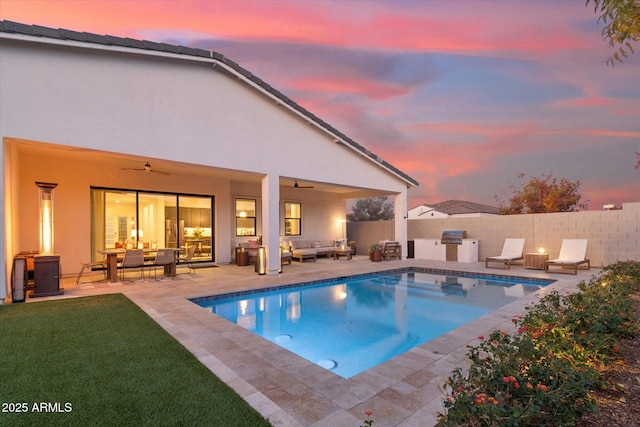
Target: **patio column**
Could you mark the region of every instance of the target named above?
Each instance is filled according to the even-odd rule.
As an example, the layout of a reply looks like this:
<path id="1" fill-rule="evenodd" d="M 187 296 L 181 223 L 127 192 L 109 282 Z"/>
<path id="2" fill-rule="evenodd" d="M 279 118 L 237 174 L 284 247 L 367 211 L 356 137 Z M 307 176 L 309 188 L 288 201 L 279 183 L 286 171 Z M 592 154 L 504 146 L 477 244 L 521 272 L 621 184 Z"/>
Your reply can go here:
<path id="1" fill-rule="evenodd" d="M 402 252 L 402 259 L 407 259 L 407 218 L 406 220 L 407 212 L 407 190 L 404 191 L 395 195 L 394 200 L 394 212 L 395 218 L 394 225 L 395 239 L 401 244 Z"/>
<path id="2" fill-rule="evenodd" d="M 262 239 L 263 245 L 266 249 L 267 262 L 266 269 L 266 274 L 278 274 L 280 266 L 279 239 L 279 210 L 279 175 L 271 173 L 266 175 L 262 179 Z"/>

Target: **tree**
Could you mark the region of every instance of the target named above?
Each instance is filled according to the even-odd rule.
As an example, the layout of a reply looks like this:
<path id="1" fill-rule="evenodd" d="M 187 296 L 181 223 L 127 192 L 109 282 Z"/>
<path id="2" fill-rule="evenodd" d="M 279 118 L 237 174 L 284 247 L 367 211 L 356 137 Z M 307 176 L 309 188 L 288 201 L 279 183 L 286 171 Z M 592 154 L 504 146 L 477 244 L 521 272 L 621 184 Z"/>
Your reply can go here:
<path id="1" fill-rule="evenodd" d="M 598 23 L 602 22 L 605 25 L 602 31 L 603 40 L 608 41 L 609 47 L 618 49 L 607 61 L 609 65 L 614 66 L 614 60 L 622 63 L 629 53 L 633 54 L 634 50 L 631 43 L 640 40 L 640 2 L 637 0 L 587 0 L 585 4 L 593 3 L 595 13 L 599 14 Z"/>
<path id="2" fill-rule="evenodd" d="M 387 202 L 387 196 L 372 197 L 374 198 L 360 199 L 356 200 L 355 204 L 352 208 L 352 212 L 346 216 L 349 221 L 368 221 L 389 220 L 394 219 L 394 206 L 393 202 Z"/>
<path id="3" fill-rule="evenodd" d="M 587 202 L 581 203 L 581 196 L 579 192 L 580 181 L 572 182 L 564 178 L 558 180 L 550 173 L 539 178 L 533 176 L 528 182 L 524 183 L 525 174 L 519 173 L 518 177 L 521 181 L 518 187 L 511 185 L 512 195 L 509 199 L 507 206 L 501 206 L 501 214 L 543 213 L 560 212 L 568 212 L 582 210 L 586 210 L 587 206 Z"/>

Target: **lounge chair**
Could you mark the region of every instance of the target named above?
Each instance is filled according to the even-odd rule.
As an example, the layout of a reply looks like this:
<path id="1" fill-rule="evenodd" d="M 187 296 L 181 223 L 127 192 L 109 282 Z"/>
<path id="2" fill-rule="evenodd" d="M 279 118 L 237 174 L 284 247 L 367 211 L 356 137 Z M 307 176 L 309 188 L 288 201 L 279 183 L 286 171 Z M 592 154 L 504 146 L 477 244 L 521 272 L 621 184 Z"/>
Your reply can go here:
<path id="1" fill-rule="evenodd" d="M 523 259 L 523 251 L 525 239 L 521 238 L 507 238 L 504 243 L 501 255 L 497 256 L 487 257 L 485 260 L 485 268 L 490 268 L 489 263 L 494 262 L 500 263 L 505 265 L 506 269 L 510 269 L 512 262 Z M 497 266 L 492 268 L 498 268 Z"/>
<path id="2" fill-rule="evenodd" d="M 569 268 L 573 268 L 573 275 L 577 274 L 578 265 L 587 264 L 586 270 L 590 270 L 590 260 L 586 258 L 587 239 L 563 239 L 561 245 L 559 257 L 556 259 L 545 261 L 545 271 L 549 271 L 549 266 L 559 266 L 563 269 Z M 559 270 L 555 270 L 557 273 Z"/>
<path id="3" fill-rule="evenodd" d="M 89 283 L 92 281 L 86 282 L 82 282 L 80 281 L 83 274 L 87 268 L 90 272 L 94 268 L 98 268 L 103 270 L 103 281 L 105 281 L 107 277 L 106 276 L 106 260 L 91 262 L 84 262 L 80 257 L 77 251 L 73 248 L 73 253 L 74 253 L 78 261 L 81 263 L 82 267 L 76 279 L 76 284 Z"/>

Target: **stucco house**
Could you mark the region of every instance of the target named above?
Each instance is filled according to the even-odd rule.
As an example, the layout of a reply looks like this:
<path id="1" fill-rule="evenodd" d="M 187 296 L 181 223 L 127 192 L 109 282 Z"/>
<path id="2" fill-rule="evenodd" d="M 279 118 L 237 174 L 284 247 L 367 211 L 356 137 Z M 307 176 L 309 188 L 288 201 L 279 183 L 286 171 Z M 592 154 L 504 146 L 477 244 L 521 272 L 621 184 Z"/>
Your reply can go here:
<path id="1" fill-rule="evenodd" d="M 466 217 L 492 216 L 500 214 L 500 208 L 470 201 L 454 200 L 445 201 L 433 204 L 422 204 L 408 210 L 408 219 L 431 219 L 455 217 L 459 218 Z"/>
<path id="2" fill-rule="evenodd" d="M 7 286 L 0 286 L 0 302 L 9 294 L 12 259 L 18 252 L 39 249 L 39 227 L 38 182 L 55 183 L 55 250 L 64 276 L 79 272 L 81 266 L 72 252 L 76 250 L 84 260 L 100 258 L 99 250 L 132 241 L 164 247 L 180 247 L 186 242 L 198 245 L 198 260 L 229 264 L 239 243 L 261 236 L 267 255 L 267 275 L 277 272 L 280 240 L 344 238 L 345 200 L 386 194 L 394 199 L 397 219 L 406 213 L 407 190 L 418 185 L 417 181 L 363 147 L 256 76 L 217 52 L 166 44 L 2 21 L 0 25 L 0 115 L 2 202 L 0 209 L 1 272 Z M 406 241 L 406 220 L 395 223 L 395 240 Z"/>

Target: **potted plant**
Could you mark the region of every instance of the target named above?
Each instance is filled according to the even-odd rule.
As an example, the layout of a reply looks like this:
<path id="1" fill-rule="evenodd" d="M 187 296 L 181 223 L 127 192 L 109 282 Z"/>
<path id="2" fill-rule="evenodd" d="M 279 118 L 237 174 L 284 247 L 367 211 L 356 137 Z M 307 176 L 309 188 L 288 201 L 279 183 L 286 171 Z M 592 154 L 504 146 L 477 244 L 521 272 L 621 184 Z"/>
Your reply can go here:
<path id="1" fill-rule="evenodd" d="M 381 262 L 382 260 L 382 247 L 378 244 L 372 244 L 370 248 L 370 258 L 372 262 Z"/>
<path id="2" fill-rule="evenodd" d="M 350 247 L 352 255 L 356 255 L 356 241 L 352 241 L 354 240 L 348 242 L 348 246 Z"/>

